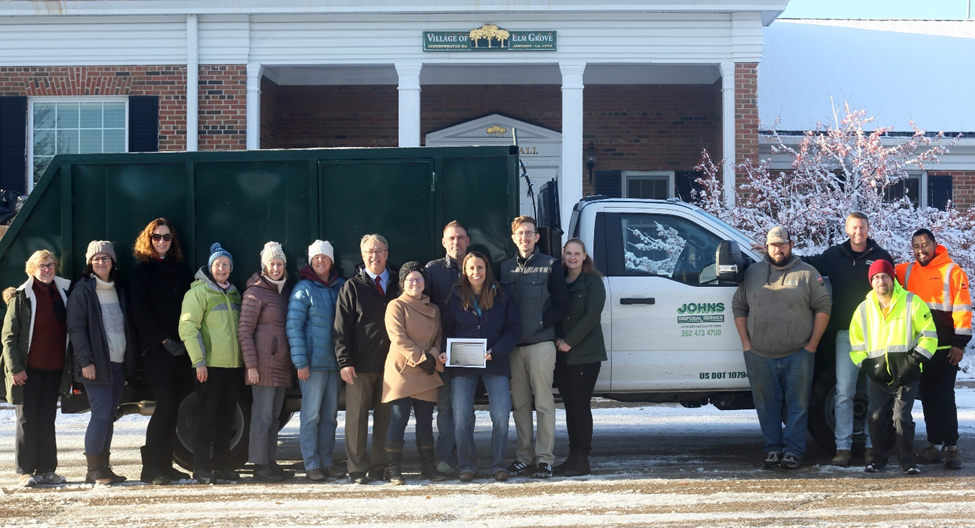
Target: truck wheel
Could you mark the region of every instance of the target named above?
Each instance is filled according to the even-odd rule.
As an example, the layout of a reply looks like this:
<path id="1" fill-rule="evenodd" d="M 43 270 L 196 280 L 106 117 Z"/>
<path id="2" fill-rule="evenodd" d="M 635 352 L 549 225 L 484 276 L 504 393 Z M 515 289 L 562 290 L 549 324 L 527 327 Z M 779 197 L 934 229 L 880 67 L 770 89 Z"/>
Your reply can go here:
<path id="1" fill-rule="evenodd" d="M 194 467 L 193 442 L 195 435 L 194 418 L 197 397 L 195 392 L 185 397 L 180 404 L 173 458 L 175 463 L 187 470 L 192 471 Z M 231 441 L 230 463 L 236 468 L 242 467 L 248 460 L 248 435 L 250 424 L 251 391 L 247 388 L 241 390 L 235 413 L 235 431 Z"/>
<path id="2" fill-rule="evenodd" d="M 829 368 L 821 373 L 815 381 L 813 386 L 809 410 L 808 429 L 816 442 L 826 451 L 831 454 L 835 452 L 836 447 L 835 438 L 835 393 L 836 377 L 834 368 Z M 868 399 L 865 390 L 858 386 L 858 391 L 854 399 L 853 457 L 862 457 L 865 445 Z"/>

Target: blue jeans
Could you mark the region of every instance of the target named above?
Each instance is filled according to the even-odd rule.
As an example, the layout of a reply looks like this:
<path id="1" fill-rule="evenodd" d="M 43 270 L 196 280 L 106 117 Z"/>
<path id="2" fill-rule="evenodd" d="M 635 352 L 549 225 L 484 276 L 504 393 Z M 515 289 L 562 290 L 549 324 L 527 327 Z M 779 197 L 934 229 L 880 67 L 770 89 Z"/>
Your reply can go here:
<path id="1" fill-rule="evenodd" d="M 267 465 L 276 462 L 279 417 L 285 397 L 286 387 L 269 387 L 254 385 L 251 389 L 253 398 L 251 410 L 251 420 L 249 436 L 249 461 L 256 465 Z"/>
<path id="2" fill-rule="evenodd" d="M 299 439 L 302 456 L 306 472 L 315 469 L 327 468 L 333 466 L 333 454 L 337 424 L 337 415 L 339 391 L 341 380 L 338 370 L 311 370 L 308 381 L 299 381 L 302 397 L 300 413 L 300 432 Z"/>
<path id="3" fill-rule="evenodd" d="M 860 372 L 850 357 L 851 347 L 848 330 L 838 330 L 836 337 L 836 349 L 835 365 L 836 381 L 834 403 L 835 437 L 837 450 L 851 450 L 854 425 L 854 398 L 857 392 L 857 388 Z M 872 447 L 868 426 L 864 424 L 864 431 L 866 439 L 866 447 Z"/>
<path id="4" fill-rule="evenodd" d="M 403 442 L 405 430 L 409 421 L 411 408 L 415 415 L 415 437 L 418 446 L 423 441 L 433 442 L 433 413 L 436 403 L 412 398 L 406 397 L 389 402 L 391 413 L 389 426 L 386 436 L 387 442 Z"/>
<path id="5" fill-rule="evenodd" d="M 492 421 L 491 458 L 491 473 L 506 468 L 505 451 L 508 438 L 509 418 L 512 409 L 509 381 L 506 376 L 485 374 L 476 375 L 453 375 L 452 380 L 452 397 L 459 472 L 476 472 L 476 450 L 474 442 L 475 417 L 474 406 L 474 397 L 479 379 L 483 380 L 489 400 L 489 410 Z"/>
<path id="6" fill-rule="evenodd" d="M 436 443 L 436 450 L 437 461 L 453 467 L 457 466 L 455 430 L 451 393 L 452 393 L 451 382 L 452 378 L 450 369 L 440 374 L 443 384 L 438 390 L 437 415 L 437 425 L 438 433 Z"/>
<path id="7" fill-rule="evenodd" d="M 110 362 L 112 384 L 105 385 L 101 384 L 83 383 L 90 403 L 91 414 L 85 437 L 85 453 L 91 455 L 99 455 L 110 450 L 114 429 L 114 423 L 120 403 L 125 381 L 125 369 L 123 363 Z"/>
<path id="8" fill-rule="evenodd" d="M 744 356 L 753 398 L 763 435 L 766 442 L 765 451 L 793 455 L 801 459 L 805 449 L 807 432 L 808 408 L 811 396 L 811 389 L 814 372 L 815 355 L 803 348 L 785 357 L 776 359 L 763 358 L 749 351 L 744 352 Z M 784 406 L 786 413 L 786 422 L 784 428 L 782 422 Z"/>

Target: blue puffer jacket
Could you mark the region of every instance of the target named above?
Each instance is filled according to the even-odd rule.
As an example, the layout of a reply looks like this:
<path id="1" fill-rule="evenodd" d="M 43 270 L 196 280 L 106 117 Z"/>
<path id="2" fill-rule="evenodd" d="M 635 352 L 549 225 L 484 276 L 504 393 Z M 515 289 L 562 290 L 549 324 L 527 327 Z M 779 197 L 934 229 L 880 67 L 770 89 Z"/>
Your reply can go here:
<path id="1" fill-rule="evenodd" d="M 299 271 L 302 278 L 295 287 L 291 295 L 288 306 L 286 328 L 292 360 L 296 370 L 309 367 L 313 370 L 337 370 L 338 366 L 335 353 L 332 335 L 336 309 L 336 302 L 339 291 L 345 280 L 337 276 L 334 270 L 326 286 L 308 266 Z"/>

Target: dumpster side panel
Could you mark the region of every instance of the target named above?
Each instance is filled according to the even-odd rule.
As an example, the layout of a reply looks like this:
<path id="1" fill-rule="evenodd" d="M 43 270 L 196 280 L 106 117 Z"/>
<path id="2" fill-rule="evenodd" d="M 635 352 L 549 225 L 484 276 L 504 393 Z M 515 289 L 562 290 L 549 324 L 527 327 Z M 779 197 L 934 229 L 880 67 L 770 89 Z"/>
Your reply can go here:
<path id="1" fill-rule="evenodd" d="M 311 222 L 309 170 L 307 163 L 288 161 L 247 161 L 233 162 L 195 162 L 195 196 L 194 223 L 196 266 L 206 265 L 211 244 L 217 241 L 233 255 L 234 265 L 232 276 L 237 287 L 243 291 L 247 279 L 260 269 L 260 252 L 267 241 L 276 241 L 282 244 L 288 263 L 286 268 L 292 279 L 296 278 L 300 262 L 307 260 L 306 249 L 315 236 L 316 226 Z"/>
<path id="2" fill-rule="evenodd" d="M 321 162 L 321 203 L 322 221 L 321 232 L 324 238 L 334 243 L 336 263 L 345 277 L 351 276 L 362 261 L 359 248 L 362 235 L 374 233 L 382 235 L 389 243 L 389 263 L 395 267 L 412 260 L 427 262 L 435 252 L 434 238 L 430 228 L 435 224 L 434 198 L 434 161 L 430 159 L 407 159 L 403 160 L 326 160 Z"/>

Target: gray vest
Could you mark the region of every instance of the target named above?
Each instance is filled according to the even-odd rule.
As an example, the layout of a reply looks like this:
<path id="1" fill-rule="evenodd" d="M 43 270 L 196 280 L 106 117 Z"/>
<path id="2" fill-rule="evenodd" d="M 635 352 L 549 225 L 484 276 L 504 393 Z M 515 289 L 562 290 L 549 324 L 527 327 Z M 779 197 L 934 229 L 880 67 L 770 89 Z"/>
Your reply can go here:
<path id="1" fill-rule="evenodd" d="M 500 281 L 506 292 L 515 301 L 522 325 L 519 346 L 555 340 L 555 331 L 554 324 L 543 329 L 542 322 L 544 312 L 551 308 L 551 296 L 548 285 L 549 277 L 554 266 L 559 265 L 558 261 L 552 257 L 544 254 L 536 247 L 533 254 L 521 265 L 516 256 L 501 262 Z"/>

